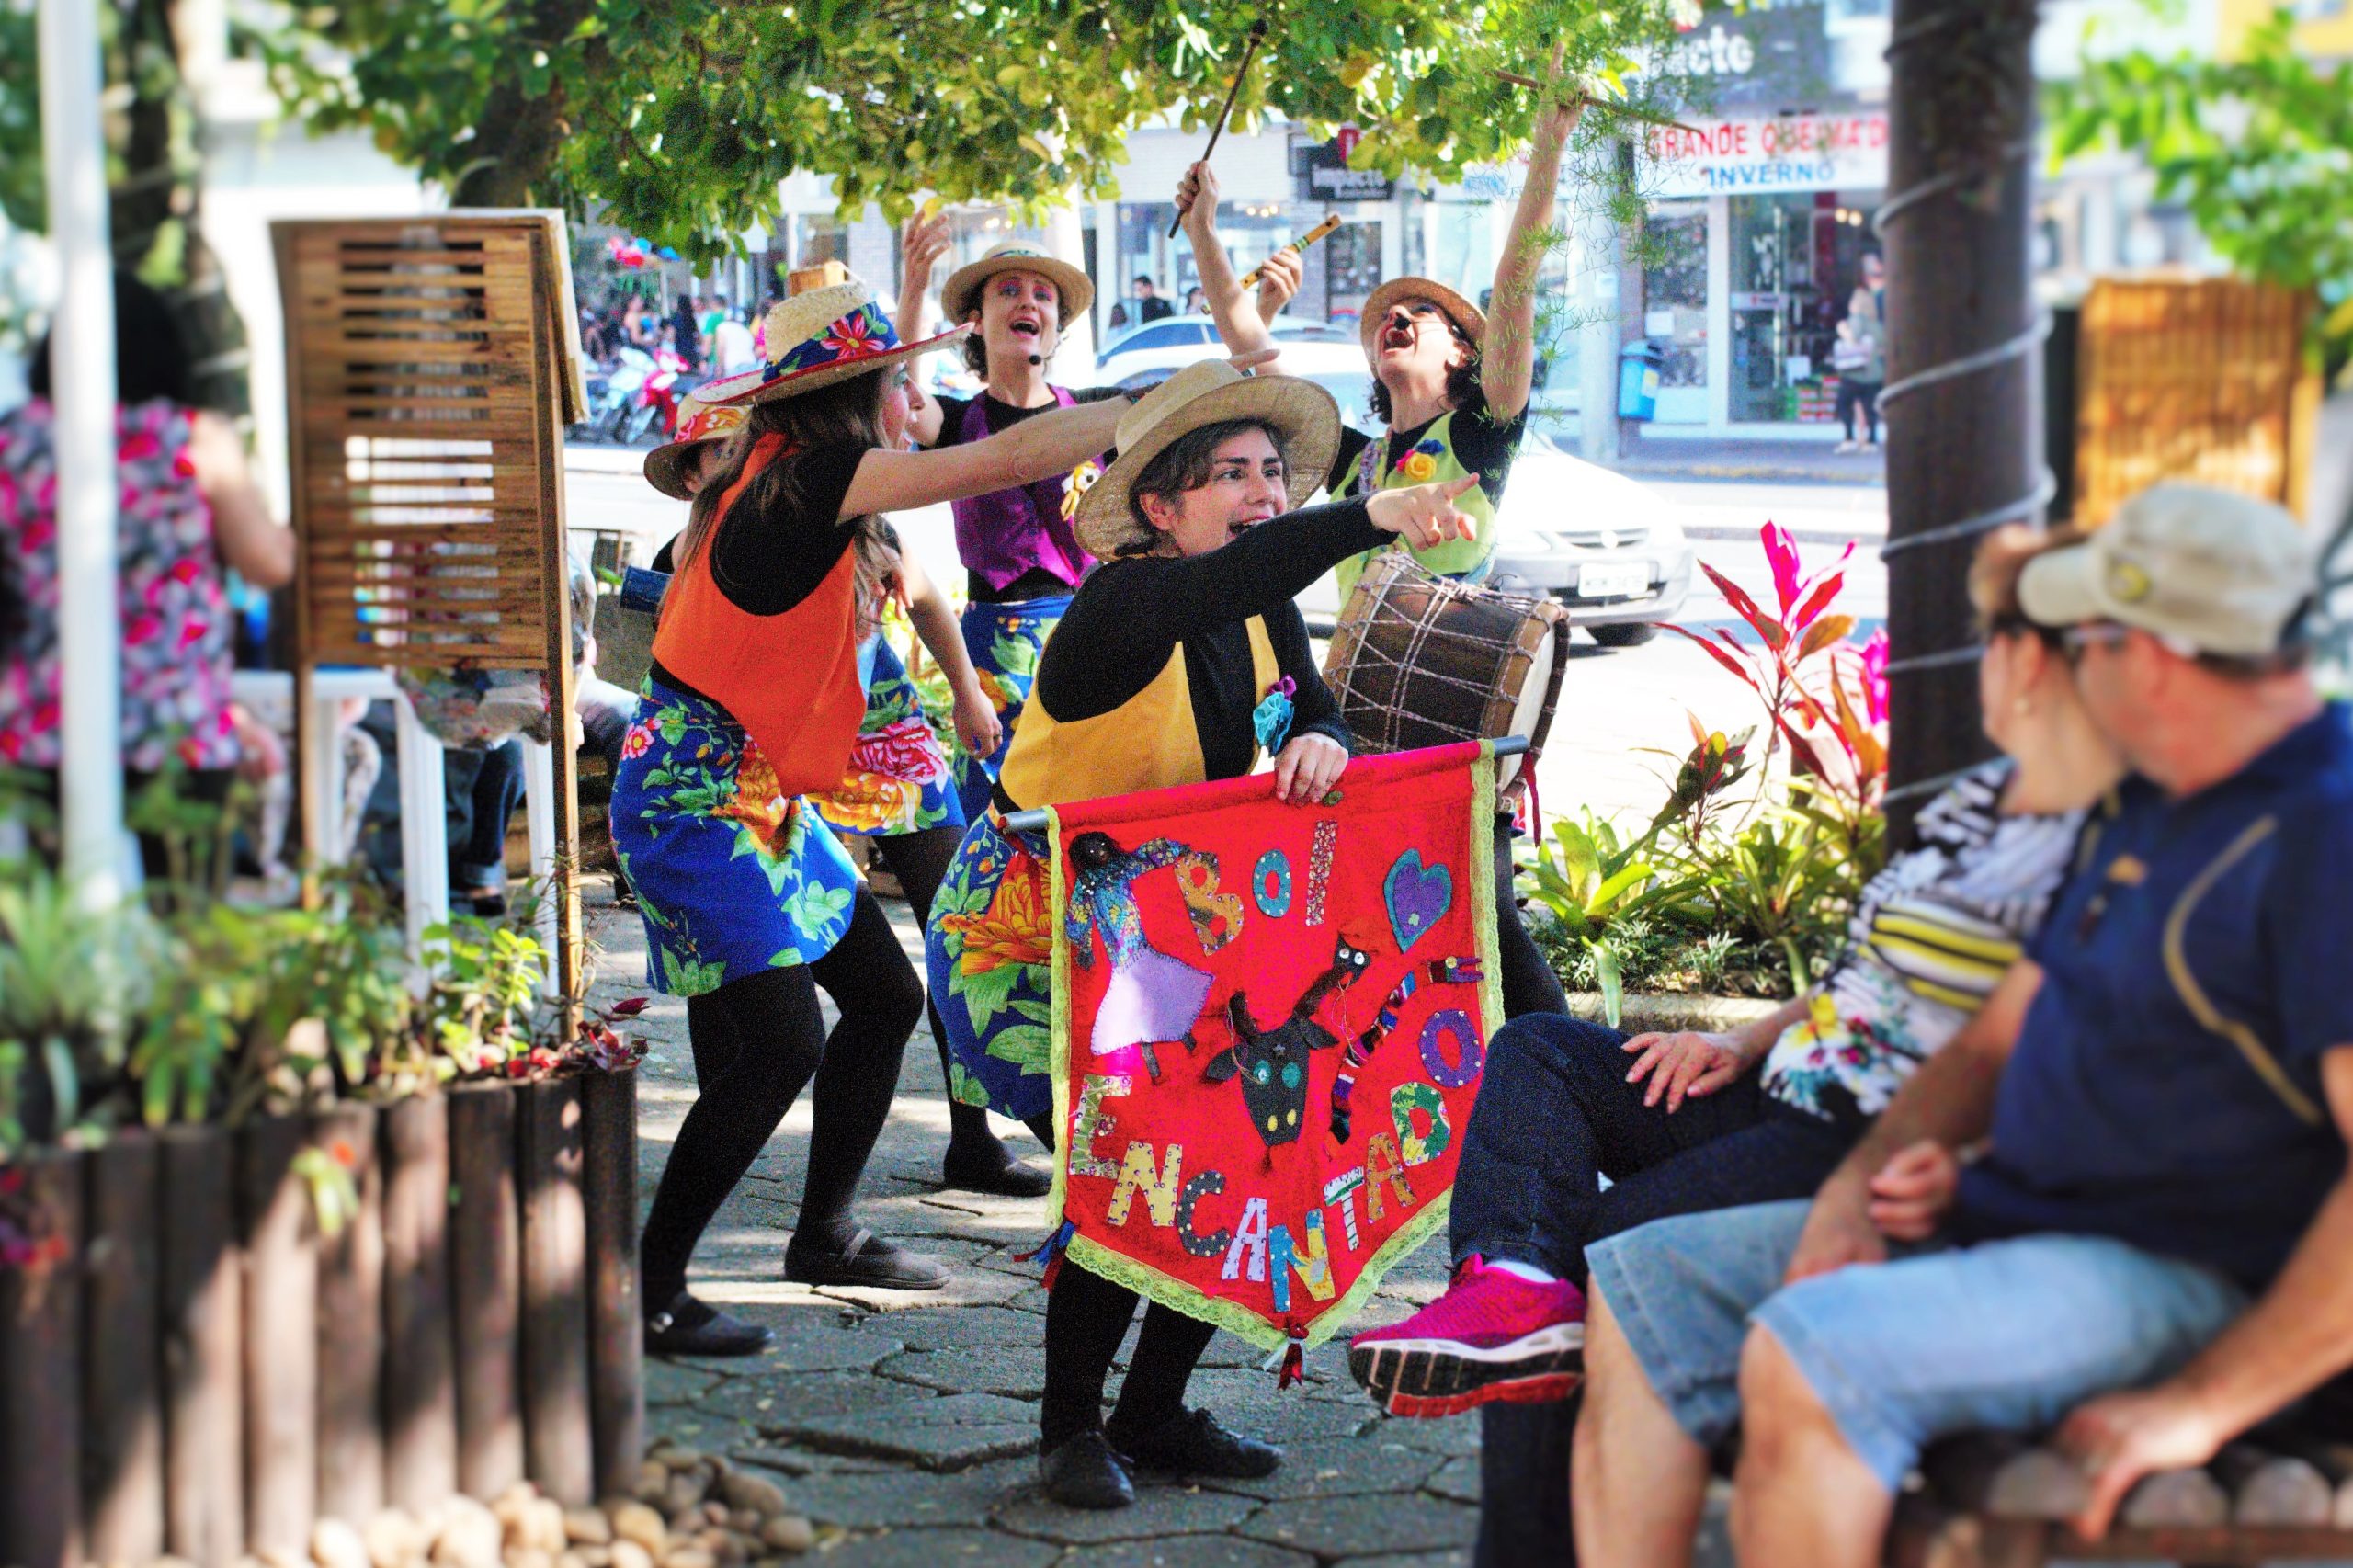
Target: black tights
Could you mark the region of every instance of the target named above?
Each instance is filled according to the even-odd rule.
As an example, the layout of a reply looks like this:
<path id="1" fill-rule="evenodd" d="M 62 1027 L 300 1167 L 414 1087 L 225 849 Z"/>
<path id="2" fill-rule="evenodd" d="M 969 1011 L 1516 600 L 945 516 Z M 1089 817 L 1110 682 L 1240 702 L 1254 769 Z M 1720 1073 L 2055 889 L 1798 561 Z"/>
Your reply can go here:
<path id="1" fill-rule="evenodd" d="M 873 837 L 870 842 L 883 865 L 898 881 L 920 927 L 927 931 L 933 900 L 964 837 L 962 829 L 943 826 L 913 833 Z M 931 1033 L 938 1052 L 949 1116 L 951 1151 L 978 1150 L 996 1142 L 983 1108 L 961 1102 L 954 1096 L 947 1032 L 934 999 L 927 1004 Z"/>
<path id="2" fill-rule="evenodd" d="M 699 1095 L 682 1124 L 655 1194 L 641 1247 L 646 1309 L 661 1312 L 684 1287 L 688 1265 L 699 1237 L 813 1075 L 813 1116 L 796 1240 L 821 1245 L 846 1244 L 854 1230 L 849 1212 L 858 1182 L 892 1104 L 905 1042 L 922 1014 L 923 986 L 872 895 L 858 892 L 848 929 L 832 950 L 813 964 L 759 971 L 688 1000 L 688 1020 Z M 828 1039 L 816 994 L 822 985 L 841 1016 Z"/>
<path id="3" fill-rule="evenodd" d="M 1568 1005 L 1561 983 L 1523 925 L 1514 894 L 1514 871 L 1510 818 L 1506 812 L 1496 817 L 1495 844 L 1496 921 L 1505 1018 L 1508 1019 L 1533 1012 L 1565 1013 Z"/>
<path id="4" fill-rule="evenodd" d="M 1070 1437 L 1100 1427 L 1105 1382 L 1134 1313 L 1139 1295 L 1065 1258 L 1050 1290 L 1045 1328 L 1045 1383 L 1040 1411 L 1040 1447 L 1050 1451 Z M 1183 1396 L 1191 1373 L 1216 1332 L 1214 1325 L 1154 1303 L 1150 1305 L 1111 1420 L 1129 1433 L 1147 1431 L 1183 1412 Z M 1027 1123 L 1042 1143 L 1054 1148 L 1053 1126 L 1041 1116 Z"/>

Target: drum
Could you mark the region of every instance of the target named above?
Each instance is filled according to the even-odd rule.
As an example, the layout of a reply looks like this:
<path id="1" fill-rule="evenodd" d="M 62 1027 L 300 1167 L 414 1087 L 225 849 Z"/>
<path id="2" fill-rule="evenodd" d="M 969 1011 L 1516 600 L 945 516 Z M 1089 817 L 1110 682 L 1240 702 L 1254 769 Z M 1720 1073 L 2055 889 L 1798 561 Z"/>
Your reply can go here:
<path id="1" fill-rule="evenodd" d="M 1531 743 L 1525 762 L 1534 764 L 1549 733 L 1564 672 L 1571 620 L 1564 608 L 1546 600 L 1518 597 L 1435 576 L 1402 550 L 1380 552 L 1365 571 L 1342 612 L 1325 665 L 1325 677 L 1362 752 L 1379 753 L 1524 733 Z M 1498 784 L 1516 787 L 1523 757 L 1502 758 Z"/>

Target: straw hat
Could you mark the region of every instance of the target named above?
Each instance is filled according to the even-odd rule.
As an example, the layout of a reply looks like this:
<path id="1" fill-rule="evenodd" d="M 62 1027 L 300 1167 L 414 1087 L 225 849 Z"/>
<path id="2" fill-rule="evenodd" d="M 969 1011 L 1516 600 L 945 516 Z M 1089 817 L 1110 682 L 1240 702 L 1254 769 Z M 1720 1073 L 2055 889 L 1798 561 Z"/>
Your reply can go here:
<path id="1" fill-rule="evenodd" d="M 971 330 L 962 324 L 914 345 L 901 345 L 891 320 L 880 310 L 873 289 L 854 277 L 847 283 L 808 290 L 773 305 L 765 319 L 765 346 L 772 358 L 765 367 L 704 384 L 697 394 L 709 404 L 748 405 L 813 391 L 960 341 Z"/>
<path id="2" fill-rule="evenodd" d="M 1290 506 L 1302 506 L 1324 481 L 1339 443 L 1340 421 L 1333 396 L 1315 383 L 1297 378 L 1245 376 L 1223 360 L 1212 358 L 1184 367 L 1138 402 L 1119 423 L 1116 435 L 1117 458 L 1079 500 L 1074 526 L 1080 544 L 1096 556 L 1108 558 L 1157 531 L 1135 520 L 1130 503 L 1132 486 L 1155 458 L 1183 436 L 1208 426 L 1236 420 L 1261 421 L 1276 432 L 1289 469 L 1288 485 Z"/>
<path id="3" fill-rule="evenodd" d="M 705 403 L 699 393 L 688 393 L 680 403 L 672 441 L 648 453 L 643 465 L 644 476 L 660 493 L 679 500 L 692 499 L 685 479 L 686 461 L 694 449 L 702 444 L 725 438 L 745 427 L 749 412 L 744 403 L 714 406 Z"/>
<path id="4" fill-rule="evenodd" d="M 949 319 L 959 321 L 979 309 L 978 291 L 986 279 L 1004 272 L 1018 270 L 1037 273 L 1052 280 L 1058 291 L 1061 328 L 1090 306 L 1094 294 L 1093 285 L 1081 269 L 1025 243 L 1009 242 L 995 246 L 978 259 L 951 274 L 942 290 L 943 309 Z"/>
<path id="5" fill-rule="evenodd" d="M 1486 321 L 1483 312 L 1454 290 L 1427 278 L 1405 277 L 1385 281 L 1375 290 L 1361 308 L 1359 321 L 1360 344 L 1369 359 L 1378 358 L 1377 339 L 1381 324 L 1391 307 L 1405 299 L 1427 299 L 1438 306 L 1469 339 L 1475 353 L 1483 347 Z"/>

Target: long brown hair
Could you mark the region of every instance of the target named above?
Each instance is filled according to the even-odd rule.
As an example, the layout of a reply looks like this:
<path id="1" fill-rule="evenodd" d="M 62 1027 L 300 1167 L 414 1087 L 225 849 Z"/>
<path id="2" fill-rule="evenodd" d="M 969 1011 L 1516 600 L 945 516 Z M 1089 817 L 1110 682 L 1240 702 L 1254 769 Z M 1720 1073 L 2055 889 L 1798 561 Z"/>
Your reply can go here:
<path id="1" fill-rule="evenodd" d="M 740 480 L 755 445 L 766 435 L 782 436 L 789 451 L 882 448 L 885 444 L 881 411 L 889 382 L 899 368 L 894 365 L 801 394 L 754 405 L 744 428 L 730 440 L 717 470 L 695 496 L 674 557 L 679 574 L 710 542 L 722 520 L 720 502 Z M 780 458 L 768 463 L 745 485 L 737 506 L 801 517 L 812 528 L 830 528 L 835 519 L 809 516 L 814 504 L 801 466 Z M 880 518 L 870 514 L 852 518 L 857 632 L 861 638 L 873 629 L 881 589 L 892 570 Z"/>

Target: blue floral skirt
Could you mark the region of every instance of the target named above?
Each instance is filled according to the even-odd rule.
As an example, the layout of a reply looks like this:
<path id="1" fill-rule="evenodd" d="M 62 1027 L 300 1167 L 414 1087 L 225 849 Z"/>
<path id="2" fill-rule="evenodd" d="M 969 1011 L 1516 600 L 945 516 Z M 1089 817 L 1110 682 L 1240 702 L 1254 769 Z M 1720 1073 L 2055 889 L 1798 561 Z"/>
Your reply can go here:
<path id="1" fill-rule="evenodd" d="M 950 1049 L 950 1091 L 955 1099 L 1025 1121 L 1051 1112 L 1050 903 L 1048 850 L 1042 837 L 1005 835 L 1002 817 L 992 810 L 972 824 L 934 901 L 926 937 L 926 976 Z"/>
<path id="2" fill-rule="evenodd" d="M 989 810 L 995 784 L 1013 737 L 1015 727 L 1034 682 L 1039 659 L 1048 637 L 1068 610 L 1073 597 L 1064 595 L 1008 603 L 973 603 L 961 613 L 961 627 L 967 651 L 1004 728 L 997 748 L 983 758 L 957 746 L 954 762 L 957 791 L 966 823 L 978 823 Z"/>
<path id="3" fill-rule="evenodd" d="M 871 665 L 865 673 L 867 709 L 841 785 L 824 794 L 807 797 L 811 805 L 835 830 L 862 836 L 890 836 L 965 825 L 947 754 L 926 718 L 904 662 L 887 639 L 877 633 L 866 654 Z"/>
<path id="4" fill-rule="evenodd" d="M 718 705 L 649 678 L 641 689 L 636 721 L 626 735 L 611 799 L 610 826 L 615 853 L 637 895 L 649 942 L 649 983 L 671 995 L 696 996 L 759 971 L 810 963 L 828 953 L 847 929 L 860 882 L 844 849 L 803 800 L 781 794 L 775 770 L 741 725 Z"/>

